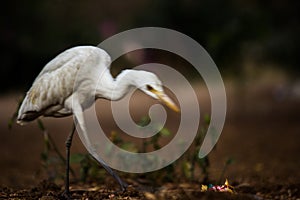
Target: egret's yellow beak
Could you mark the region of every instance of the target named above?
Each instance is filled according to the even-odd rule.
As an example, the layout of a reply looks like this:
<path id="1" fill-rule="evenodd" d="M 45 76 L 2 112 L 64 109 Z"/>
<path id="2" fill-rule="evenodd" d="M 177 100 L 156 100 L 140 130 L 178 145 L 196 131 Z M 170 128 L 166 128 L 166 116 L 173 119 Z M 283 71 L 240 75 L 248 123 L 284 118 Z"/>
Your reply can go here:
<path id="1" fill-rule="evenodd" d="M 162 102 L 166 105 L 171 109 L 175 111 L 176 112 L 180 112 L 180 110 L 176 104 L 163 92 L 158 91 L 153 89 L 151 92 L 155 94 L 161 102 Z"/>

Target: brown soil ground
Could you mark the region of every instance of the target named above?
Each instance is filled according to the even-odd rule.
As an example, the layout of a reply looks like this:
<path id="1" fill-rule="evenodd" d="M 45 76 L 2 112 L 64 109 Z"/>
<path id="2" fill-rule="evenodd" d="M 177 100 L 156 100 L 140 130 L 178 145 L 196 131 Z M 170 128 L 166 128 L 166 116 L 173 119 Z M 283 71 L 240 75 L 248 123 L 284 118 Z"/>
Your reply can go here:
<path id="1" fill-rule="evenodd" d="M 212 151 L 209 156 L 211 162 L 210 171 L 210 180 L 216 180 L 220 176 L 225 160 L 230 157 L 234 159 L 234 163 L 229 166 L 225 175 L 235 188 L 235 193 L 200 192 L 201 183 L 184 181 L 164 183 L 160 185 L 125 177 L 125 181 L 131 185 L 126 192 L 120 192 L 116 183 L 109 176 L 106 181 L 97 182 L 93 181 L 85 184 L 74 179 L 71 180 L 71 193 L 73 199 L 247 199 L 300 199 L 300 161 L 299 156 L 300 150 L 299 139 L 300 101 L 299 97 L 286 94 L 278 98 L 274 92 L 276 92 L 276 84 L 253 87 L 247 89 L 234 87 L 230 83 L 226 84 L 228 96 L 228 114 L 223 132 L 218 142 L 216 150 Z M 15 109 L 18 97 L 15 93 L 4 95 L 0 98 L 1 113 L 0 120 L 0 139 L 1 143 L 0 148 L 0 199 L 40 199 L 45 200 L 60 199 L 63 191 L 63 182 L 56 182 L 44 181 L 49 177 L 41 172 L 41 162 L 40 155 L 43 150 L 43 137 L 35 122 L 23 127 L 16 125 L 9 131 L 7 127 L 8 119 Z M 60 150 L 64 153 L 64 142 L 71 125 L 71 118 L 64 119 L 46 119 L 45 124 L 49 132 L 55 140 Z M 75 137 L 72 148 L 72 152 L 85 152 L 79 139 Z M 103 120 L 107 130 L 113 130 L 115 126 L 110 123 L 109 112 Z M 102 113 L 106 114 L 107 102 L 100 100 L 99 106 Z M 207 97 L 202 97 L 204 102 L 208 102 Z"/>

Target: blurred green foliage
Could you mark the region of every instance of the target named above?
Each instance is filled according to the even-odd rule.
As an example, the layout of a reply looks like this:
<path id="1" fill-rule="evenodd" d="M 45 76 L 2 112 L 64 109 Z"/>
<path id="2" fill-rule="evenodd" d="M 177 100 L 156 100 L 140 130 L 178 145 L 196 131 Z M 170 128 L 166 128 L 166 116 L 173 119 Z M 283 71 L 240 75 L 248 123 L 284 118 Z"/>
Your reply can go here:
<path id="1" fill-rule="evenodd" d="M 235 71 L 239 71 L 245 58 L 257 62 L 270 62 L 287 69 L 299 72 L 299 62 L 298 55 L 300 51 L 300 43 L 299 39 L 300 31 L 299 18 L 300 2 L 295 0 L 240 1 L 234 0 L 175 0 L 171 1 L 165 0 L 131 0 L 124 2 L 117 1 L 91 0 L 64 1 L 60 0 L 20 1 L 13 0 L 3 2 L 0 8 L 2 16 L 0 20 L 1 33 L 0 42 L 2 49 L 0 56 L 1 60 L 0 76 L 0 91 L 15 88 L 28 88 L 38 73 L 47 62 L 60 52 L 72 46 L 89 44 L 96 45 L 108 37 L 119 32 L 133 28 L 148 26 L 159 26 L 177 30 L 191 37 L 200 43 L 210 54 L 221 70 L 231 68 Z"/>
<path id="2" fill-rule="evenodd" d="M 194 181 L 206 184 L 211 183 L 212 179 L 210 176 L 210 161 L 208 156 L 201 159 L 197 156 L 210 123 L 210 116 L 204 116 L 204 121 L 199 130 L 194 141 L 187 151 L 185 152 L 183 156 L 173 163 L 159 170 L 153 172 L 138 174 L 133 174 L 123 173 L 121 177 L 128 177 L 137 180 L 151 182 L 151 184 L 161 184 L 165 182 L 188 181 Z M 156 126 L 150 128 L 159 132 L 151 138 L 143 139 L 142 146 L 138 146 L 135 142 L 124 140 L 117 132 L 113 131 L 110 136 L 110 140 L 116 145 L 127 151 L 135 152 L 139 152 L 141 153 L 159 149 L 163 147 L 161 143 L 164 137 L 171 137 L 172 135 L 168 128 L 154 125 Z M 100 167 L 97 161 L 93 159 L 90 155 L 78 153 L 71 155 L 71 164 L 80 164 L 80 173 L 81 181 L 93 180 L 94 181 L 105 180 L 106 173 L 104 169 Z M 228 158 L 225 162 L 218 181 L 220 182 L 224 182 L 227 168 L 233 162 L 233 158 Z M 148 117 L 143 117 L 138 124 L 141 126 L 145 126 L 149 124 L 150 120 Z M 155 163 L 154 158 L 149 156 L 149 164 Z M 109 154 L 109 150 L 105 153 Z"/>
<path id="3" fill-rule="evenodd" d="M 210 161 L 208 156 L 201 159 L 197 156 L 210 123 L 210 116 L 205 114 L 204 120 L 200 127 L 198 132 L 193 142 L 187 151 L 176 161 L 162 169 L 153 172 L 138 174 L 133 174 L 123 173 L 122 177 L 127 177 L 135 179 L 144 180 L 153 184 L 160 184 L 164 182 L 189 181 L 194 181 L 206 184 L 210 183 L 211 179 L 210 174 Z M 44 148 L 40 155 L 41 155 L 42 172 L 44 172 L 48 175 L 48 179 L 54 181 L 60 181 L 64 179 L 64 176 L 66 160 L 58 148 L 41 119 L 37 119 L 37 124 L 39 128 L 43 133 L 44 139 Z M 114 144 L 127 151 L 139 153 L 147 152 L 150 150 L 157 150 L 163 147 L 165 143 L 164 139 L 172 137 L 172 132 L 166 127 L 159 124 L 154 125 L 149 127 L 148 128 L 157 133 L 152 137 L 142 139 L 142 145 L 138 145 L 136 142 L 124 140 L 117 131 L 112 131 L 110 135 L 110 139 Z M 71 166 L 79 166 L 80 181 L 84 182 L 91 181 L 104 181 L 108 174 L 90 154 L 75 153 L 70 155 L 70 162 Z M 228 167 L 234 160 L 230 157 L 224 162 L 224 167 L 219 178 L 219 183 L 223 182 L 224 176 Z M 150 117 L 142 117 L 138 124 L 142 127 L 147 126 L 150 122 Z M 156 157 L 149 157 L 149 164 L 154 164 Z M 76 177 L 76 172 L 70 167 L 70 172 L 75 179 Z M 104 148 L 106 154 L 110 155 L 110 149 Z M 15 113 L 11 120 L 15 119 Z M 131 163 L 122 163 L 126 165 Z M 9 126 L 10 129 L 13 128 Z"/>

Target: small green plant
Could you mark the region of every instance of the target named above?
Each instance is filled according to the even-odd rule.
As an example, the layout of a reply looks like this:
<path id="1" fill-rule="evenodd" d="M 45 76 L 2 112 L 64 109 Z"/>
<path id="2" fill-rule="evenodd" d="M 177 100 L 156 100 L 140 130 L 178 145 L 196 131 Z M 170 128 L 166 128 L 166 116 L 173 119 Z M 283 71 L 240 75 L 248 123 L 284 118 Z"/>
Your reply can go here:
<path id="1" fill-rule="evenodd" d="M 37 119 L 37 123 L 39 128 L 42 132 L 44 141 L 44 146 L 43 150 L 40 155 L 42 166 L 48 176 L 49 179 L 54 181 L 56 180 L 63 179 L 64 177 L 64 173 L 62 173 L 63 170 L 65 166 L 66 161 L 64 157 L 60 152 L 58 148 L 48 131 L 45 127 L 41 119 Z M 23 99 L 18 100 L 18 105 L 15 112 L 13 114 L 8 123 L 8 127 L 11 131 L 13 125 L 16 121 L 19 109 Z M 75 177 L 74 169 L 70 169 L 71 174 Z"/>
<path id="2" fill-rule="evenodd" d="M 210 162 L 208 156 L 205 157 L 200 159 L 198 156 L 199 151 L 206 133 L 210 123 L 210 118 L 207 114 L 204 117 L 204 122 L 202 126 L 200 127 L 199 131 L 196 136 L 193 143 L 185 154 L 179 161 L 181 164 L 182 174 L 187 180 L 194 181 L 196 180 L 196 176 L 195 173 L 198 167 L 201 171 L 201 173 L 203 177 L 202 183 L 207 183 L 209 179 L 209 172 Z M 197 180 L 199 180 L 198 177 Z"/>
<path id="3" fill-rule="evenodd" d="M 159 132 L 149 139 L 147 138 L 143 138 L 142 146 L 142 150 L 138 152 L 147 152 L 147 149 L 150 149 L 157 150 L 161 148 L 161 146 L 159 143 L 162 138 L 171 136 L 171 133 L 169 129 L 160 125 L 156 125 L 153 127 L 148 127 L 154 132 Z M 144 127 L 150 123 L 150 118 L 148 117 L 143 117 L 138 124 L 139 126 Z"/>
<path id="4" fill-rule="evenodd" d="M 15 111 L 12 115 L 8 122 L 8 129 L 11 130 L 13 125 L 16 121 L 18 115 L 18 111 L 21 105 L 23 99 L 22 99 L 18 101 L 18 103 L 17 107 Z"/>
<path id="5" fill-rule="evenodd" d="M 64 175 L 63 170 L 64 170 L 66 161 L 64 157 L 59 150 L 57 146 L 45 127 L 41 119 L 38 119 L 37 121 L 39 129 L 42 131 L 44 140 L 44 149 L 42 153 L 41 152 L 41 157 L 42 165 L 44 169 L 47 173 L 49 179 L 54 181 L 56 180 L 63 179 Z M 73 176 L 76 177 L 74 171 L 71 167 L 70 171 Z"/>
<path id="6" fill-rule="evenodd" d="M 224 166 L 222 170 L 221 174 L 218 181 L 218 184 L 220 184 L 224 182 L 225 178 L 224 176 L 227 169 L 229 165 L 231 165 L 234 161 L 234 159 L 230 157 L 228 158 L 227 158 L 224 164 Z"/>
<path id="7" fill-rule="evenodd" d="M 80 181 L 84 182 L 96 180 L 98 181 L 100 180 L 104 180 L 106 173 L 104 169 L 99 167 L 99 163 L 94 159 L 93 159 L 91 155 L 87 154 L 75 153 L 77 154 L 72 154 L 70 157 L 70 164 L 74 165 L 75 164 L 79 164 L 80 168 Z"/>
<path id="8" fill-rule="evenodd" d="M 148 127 L 154 132 L 158 132 L 153 137 L 149 138 L 143 138 L 142 147 L 142 148 L 139 152 L 144 153 L 142 152 L 147 152 L 147 150 L 157 150 L 161 148 L 161 140 L 162 140 L 171 136 L 171 131 L 167 128 L 159 124 L 157 124 L 152 127 Z M 153 181 L 154 183 L 158 184 L 161 182 L 169 181 L 173 181 L 174 179 L 175 169 L 174 164 L 171 164 L 164 168 L 164 169 L 149 173 L 146 173 L 142 176 L 149 181 Z M 150 122 L 150 118 L 148 117 L 143 117 L 138 124 L 142 127 L 143 127 L 147 126 Z M 151 160 L 148 161 L 151 162 Z"/>
<path id="9" fill-rule="evenodd" d="M 196 179 L 195 172 L 198 167 L 201 171 L 201 176 L 203 177 L 201 182 L 204 184 L 208 184 L 210 180 L 209 167 L 210 169 L 210 160 L 208 156 L 206 156 L 203 158 L 199 158 L 198 155 L 199 152 L 206 133 L 210 124 L 210 117 L 209 115 L 205 115 L 203 124 L 200 128 L 192 145 L 189 149 L 186 154 L 181 161 L 182 163 L 182 168 L 183 174 L 188 180 L 195 181 Z M 224 180 L 224 176 L 227 169 L 229 165 L 233 162 L 233 158 L 228 158 L 225 163 L 218 181 L 220 183 Z M 214 150 L 216 149 L 216 145 L 213 149 Z"/>

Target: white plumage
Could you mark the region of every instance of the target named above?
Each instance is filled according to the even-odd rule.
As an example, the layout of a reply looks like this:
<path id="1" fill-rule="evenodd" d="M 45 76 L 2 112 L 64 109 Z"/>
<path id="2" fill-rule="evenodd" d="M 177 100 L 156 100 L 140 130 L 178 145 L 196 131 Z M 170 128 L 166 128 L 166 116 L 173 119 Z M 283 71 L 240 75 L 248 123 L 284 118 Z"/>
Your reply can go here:
<path id="1" fill-rule="evenodd" d="M 111 58 L 105 51 L 97 47 L 89 46 L 80 46 L 66 50 L 57 56 L 47 64 L 33 82 L 32 86 L 27 93 L 19 109 L 17 121 L 20 125 L 31 121 L 41 116 L 63 117 L 74 114 L 77 121 L 84 134 L 88 134 L 86 130 L 82 111 L 91 106 L 95 99 L 100 98 L 104 98 L 112 100 L 117 100 L 123 97 L 131 87 L 137 87 L 148 95 L 161 101 L 175 111 L 180 111 L 174 103 L 164 92 L 161 82 L 156 75 L 150 72 L 139 70 L 124 70 L 115 78 L 111 77 L 110 70 Z M 104 166 L 103 161 L 98 161 Z M 111 173 L 109 169 L 105 168 Z"/>
<path id="2" fill-rule="evenodd" d="M 115 80 L 110 73 L 110 68 L 111 60 L 109 55 L 103 50 L 97 47 L 89 46 L 79 46 L 67 50 L 60 54 L 47 64 L 36 78 L 24 99 L 18 113 L 18 123 L 22 124 L 32 120 L 42 115 L 46 116 L 61 117 L 70 115 L 76 111 L 76 107 L 72 109 L 72 97 L 84 110 L 91 105 L 91 99 L 102 98 L 113 100 L 118 100 L 124 96 L 131 86 L 137 87 L 154 98 L 160 99 L 173 109 L 179 111 L 176 106 L 163 92 L 161 81 L 152 73 L 144 71 L 130 70 L 124 70 Z M 76 80 L 76 83 L 81 85 L 74 85 Z M 77 74 L 79 70 L 79 68 L 81 73 Z"/>
<path id="3" fill-rule="evenodd" d="M 109 70 L 110 62 L 110 57 L 106 52 L 96 47 L 74 47 L 74 48 L 67 50 L 60 54 L 47 64 L 36 78 L 32 86 L 28 92 L 19 110 L 18 117 L 18 122 L 22 124 L 23 123 L 32 120 L 41 115 L 52 116 L 56 117 L 65 116 L 72 114 L 70 102 L 69 100 L 72 95 L 78 92 L 74 86 L 76 76 L 79 70 L 83 65 L 86 69 L 86 76 L 83 84 L 90 83 L 89 93 L 93 93 L 90 91 L 96 86 L 95 84 L 97 80 L 93 80 L 95 73 L 105 70 Z"/>

